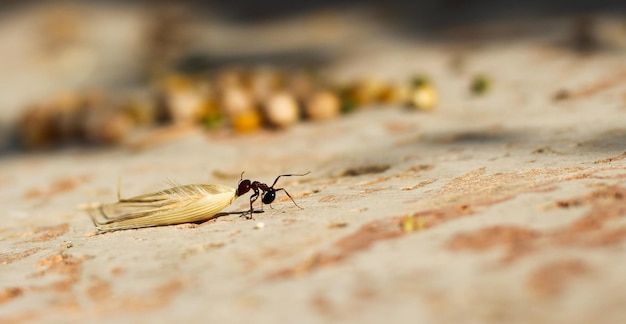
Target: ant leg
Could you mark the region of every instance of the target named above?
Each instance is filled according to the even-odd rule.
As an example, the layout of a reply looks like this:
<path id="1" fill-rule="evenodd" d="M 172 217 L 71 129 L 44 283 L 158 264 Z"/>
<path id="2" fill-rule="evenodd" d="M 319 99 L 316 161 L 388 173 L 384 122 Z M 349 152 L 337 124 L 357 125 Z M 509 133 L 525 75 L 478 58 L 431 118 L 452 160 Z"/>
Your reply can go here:
<path id="1" fill-rule="evenodd" d="M 298 205 L 288 192 L 283 188 L 278 188 L 280 189 L 275 189 L 276 193 L 278 191 L 283 191 L 291 200 L 298 208 L 303 209 L 305 209 Z M 271 208 L 271 205 L 270 206 Z"/>
<path id="2" fill-rule="evenodd" d="M 250 198 L 250 207 L 249 211 L 244 212 L 241 216 L 246 218 L 247 219 L 253 219 L 253 203 L 257 200 L 259 196 L 259 192 L 257 190 Z"/>
<path id="3" fill-rule="evenodd" d="M 276 178 L 271 187 L 272 188 L 273 188 L 275 184 L 276 184 L 280 177 L 287 176 L 304 176 L 309 174 L 310 172 L 311 171 L 301 174 L 286 174 L 280 175 Z"/>

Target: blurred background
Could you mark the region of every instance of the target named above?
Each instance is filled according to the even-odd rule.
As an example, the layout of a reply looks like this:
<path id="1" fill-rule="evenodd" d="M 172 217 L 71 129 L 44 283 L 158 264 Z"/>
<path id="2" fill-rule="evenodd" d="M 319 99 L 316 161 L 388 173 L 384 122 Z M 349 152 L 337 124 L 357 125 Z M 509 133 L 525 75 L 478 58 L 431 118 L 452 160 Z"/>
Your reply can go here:
<path id="1" fill-rule="evenodd" d="M 433 110 L 437 103 L 437 89 L 429 88 L 430 76 L 404 67 L 395 54 L 417 47 L 436 49 L 450 55 L 450 70 L 463 70 L 464 55 L 478 48 L 540 43 L 556 50 L 587 56 L 603 53 L 622 56 L 626 50 L 626 3 L 622 1 L 488 1 L 484 0 L 410 1 L 286 1 L 212 1 L 16 1 L 3 3 L 0 8 L 0 72 L 0 151 L 3 155 L 34 150 L 118 145 L 126 143 L 137 134 L 144 136 L 157 129 L 196 127 L 227 134 L 250 134 L 259 129 L 284 129 L 298 122 L 333 119 L 370 105 L 409 106 L 419 110 Z M 472 89 L 477 95 L 489 89 L 490 79 L 483 76 L 473 81 Z M 357 61 L 362 66 L 372 62 L 371 71 L 351 70 L 351 63 Z"/>

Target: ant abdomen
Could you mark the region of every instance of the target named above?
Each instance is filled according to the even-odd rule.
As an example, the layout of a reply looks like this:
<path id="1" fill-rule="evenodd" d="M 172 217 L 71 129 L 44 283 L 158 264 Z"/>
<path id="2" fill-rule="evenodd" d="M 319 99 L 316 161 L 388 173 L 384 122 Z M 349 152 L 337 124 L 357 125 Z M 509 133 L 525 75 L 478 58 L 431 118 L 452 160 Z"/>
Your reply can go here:
<path id="1" fill-rule="evenodd" d="M 262 196 L 262 200 L 263 204 L 271 204 L 275 199 L 276 195 L 275 191 L 271 190 L 273 191 L 268 191 Z"/>

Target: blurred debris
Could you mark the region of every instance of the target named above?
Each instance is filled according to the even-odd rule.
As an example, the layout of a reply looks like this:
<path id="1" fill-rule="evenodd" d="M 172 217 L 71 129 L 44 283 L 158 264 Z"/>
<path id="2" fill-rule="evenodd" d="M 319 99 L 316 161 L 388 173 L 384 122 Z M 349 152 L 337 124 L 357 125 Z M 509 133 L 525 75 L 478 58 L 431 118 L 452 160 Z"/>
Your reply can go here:
<path id="1" fill-rule="evenodd" d="M 99 91 L 89 91 L 83 94 L 71 93 L 62 93 L 49 100 L 35 104 L 24 112 L 18 121 L 16 128 L 19 142 L 22 147 L 31 149 L 48 148 L 71 142 L 99 144 L 113 144 L 121 142 L 133 127 L 134 123 L 133 118 L 120 106 L 114 105 L 106 99 L 104 94 Z"/>
<path id="2" fill-rule="evenodd" d="M 572 19 L 570 27 L 569 43 L 576 52 L 583 55 L 588 55 L 601 50 L 612 50 L 622 51 L 626 50 L 626 22 L 623 17 L 616 16 L 611 18 L 605 17 L 602 19 L 587 13 L 576 16 Z"/>
<path id="3" fill-rule="evenodd" d="M 472 94 L 478 96 L 486 94 L 491 88 L 492 87 L 492 83 L 491 79 L 487 76 L 483 74 L 478 74 L 480 75 L 475 76 L 472 81 L 470 86 L 470 90 Z"/>
<path id="4" fill-rule="evenodd" d="M 342 177 L 351 176 L 349 177 L 355 176 L 359 176 L 367 174 L 372 174 L 383 173 L 391 167 L 390 165 L 382 164 L 374 164 L 372 165 L 367 165 L 354 167 L 346 169 L 339 173 L 337 176 Z"/>
<path id="5" fill-rule="evenodd" d="M 157 119 L 157 114 L 156 101 L 153 95 L 146 91 L 137 91 L 129 94 L 122 104 L 122 109 L 125 111 L 135 124 L 141 127 L 151 125 L 155 123 Z"/>
<path id="6" fill-rule="evenodd" d="M 597 32 L 597 39 L 600 45 L 610 50 L 615 50 L 622 53 L 626 50 L 626 20 L 622 17 L 615 19 L 607 19 L 599 20 L 596 28 Z"/>
<path id="7" fill-rule="evenodd" d="M 330 222 L 327 227 L 330 229 L 333 229 L 344 228 L 348 226 L 348 223 L 346 222 Z"/>
<path id="8" fill-rule="evenodd" d="M 455 73 L 460 74 L 464 72 L 466 68 L 467 64 L 467 53 L 464 52 L 466 51 L 457 51 L 459 52 L 453 54 L 449 61 L 449 69 Z"/>
<path id="9" fill-rule="evenodd" d="M 400 106 L 408 104 L 419 110 L 432 110 L 437 102 L 437 92 L 430 82 L 424 77 L 417 78 L 412 84 L 384 82 L 373 78 L 357 79 L 339 86 L 323 80 L 309 71 L 264 66 L 248 68 L 233 67 L 206 74 L 167 74 L 157 78 L 154 87 L 121 92 L 115 96 L 100 90 L 73 91 L 64 92 L 29 106 L 24 111 L 15 128 L 18 141 L 22 147 L 32 149 L 57 147 L 66 144 L 111 145 L 121 143 L 132 136 L 131 147 L 143 147 L 162 142 L 167 137 L 160 133 L 138 140 L 132 134 L 139 130 L 170 125 L 194 128 L 197 124 L 209 129 L 229 127 L 236 133 L 250 133 L 263 127 L 286 128 L 304 119 L 315 121 L 325 121 L 367 105 L 383 105 Z M 184 133 L 177 129 L 176 134 Z"/>
<path id="10" fill-rule="evenodd" d="M 145 70 L 149 76 L 156 74 L 158 75 L 167 71 L 179 61 L 188 53 L 193 37 L 189 24 L 190 8 L 184 4 L 169 2 L 155 5 L 148 15 L 144 49 L 145 53 Z"/>
<path id="11" fill-rule="evenodd" d="M 84 28 L 85 22 L 79 6 L 73 5 L 69 3 L 59 4 L 50 6 L 49 10 L 46 10 L 41 18 L 40 29 L 40 39 L 43 51 L 48 54 L 59 54 L 80 44 L 84 38 Z"/>
<path id="12" fill-rule="evenodd" d="M 599 92 L 604 91 L 615 86 L 621 85 L 626 79 L 626 70 L 623 70 L 601 79 L 594 83 L 577 90 L 573 90 L 561 89 L 556 92 L 553 96 L 553 100 L 558 101 L 577 99 L 587 97 L 595 94 Z"/>
<path id="13" fill-rule="evenodd" d="M 595 32 L 594 28 L 595 26 L 595 22 L 592 16 L 586 15 L 582 15 L 573 19 L 571 30 L 571 42 L 573 49 L 582 54 L 588 54 L 598 49 L 598 43 Z"/>

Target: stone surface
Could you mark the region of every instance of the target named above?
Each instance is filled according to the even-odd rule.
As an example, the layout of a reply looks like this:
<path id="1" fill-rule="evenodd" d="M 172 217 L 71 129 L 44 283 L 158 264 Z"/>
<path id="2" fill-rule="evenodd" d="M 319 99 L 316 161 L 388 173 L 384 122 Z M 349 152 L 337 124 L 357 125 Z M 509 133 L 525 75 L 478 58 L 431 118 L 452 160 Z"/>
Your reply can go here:
<path id="1" fill-rule="evenodd" d="M 402 79 L 417 71 L 428 73 L 439 90 L 440 105 L 432 114 L 391 107 L 374 107 L 322 123 L 304 123 L 283 131 L 266 131 L 238 136 L 192 130 L 180 139 L 151 146 L 127 146 L 104 150 L 71 150 L 4 156 L 0 162 L 0 219 L 0 322 L 172 322 L 280 322 L 527 323 L 531 322 L 618 323 L 626 316 L 626 260 L 626 152 L 625 69 L 623 54 L 602 53 L 581 57 L 550 43 L 518 43 L 510 45 L 479 47 L 466 52 L 464 72 L 449 68 L 455 54 L 447 45 L 381 45 L 376 50 L 341 61 L 331 69 L 339 78 L 381 71 L 386 77 Z M 98 235 L 86 213 L 77 207 L 89 202 L 115 202 L 118 178 L 122 177 L 122 196 L 128 197 L 165 188 L 168 177 L 182 183 L 223 183 L 235 186 L 242 170 L 248 178 L 271 183 L 277 174 L 311 171 L 308 176 L 281 179 L 280 183 L 304 209 L 300 210 L 282 195 L 252 221 L 231 214 L 203 223 L 120 231 Z M 492 88 L 485 96 L 473 97 L 468 88 L 475 73 L 484 73 L 492 79 Z M 224 211 L 245 210 L 249 200 L 245 195 Z M 571 91 L 568 99 L 554 100 L 559 90 Z"/>

